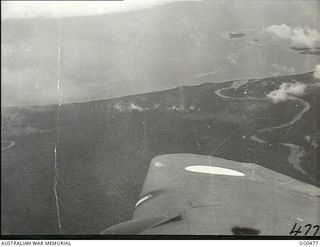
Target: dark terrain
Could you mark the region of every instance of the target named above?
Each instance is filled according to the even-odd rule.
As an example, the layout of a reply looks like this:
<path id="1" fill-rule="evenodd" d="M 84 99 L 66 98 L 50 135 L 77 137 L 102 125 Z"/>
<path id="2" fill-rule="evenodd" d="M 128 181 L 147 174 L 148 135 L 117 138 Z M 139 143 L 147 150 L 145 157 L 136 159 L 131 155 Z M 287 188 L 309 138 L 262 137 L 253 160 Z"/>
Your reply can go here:
<path id="1" fill-rule="evenodd" d="M 63 104 L 60 108 L 56 105 L 2 108 L 2 137 L 1 224 L 2 234 L 25 234 L 29 235 L 52 234 L 59 234 L 54 193 L 54 147 L 57 142 L 57 164 L 59 176 L 57 190 L 60 206 L 61 225 L 65 234 L 96 234 L 111 225 L 131 219 L 137 201 L 151 160 L 154 156 L 171 153 L 189 153 L 209 155 L 245 162 L 253 162 L 310 184 L 319 186 L 320 173 L 316 166 L 316 158 L 319 153 L 319 124 L 317 110 L 319 87 L 310 85 L 316 82 L 311 73 L 298 75 L 252 80 L 236 90 L 226 89 L 223 93 L 233 98 L 243 98 L 243 91 L 248 90 L 248 97 L 264 98 L 267 93 L 278 88 L 281 83 L 296 80 L 306 83 L 312 88 L 301 98 L 312 106 L 294 125 L 269 132 L 260 133 L 259 137 L 264 139 L 267 143 L 257 143 L 249 138 L 263 128 L 280 125 L 294 118 L 302 108 L 301 104 L 291 100 L 276 104 L 267 99 L 252 99 L 244 100 L 220 98 L 214 91 L 231 86 L 232 81 L 218 84 L 206 83 L 196 86 L 185 86 L 163 91 L 84 103 Z M 304 175 L 295 170 L 288 161 L 289 150 L 280 142 L 291 143 L 300 146 L 305 152 L 300 164 L 309 175 Z M 57 120 L 57 111 L 61 114 Z"/>

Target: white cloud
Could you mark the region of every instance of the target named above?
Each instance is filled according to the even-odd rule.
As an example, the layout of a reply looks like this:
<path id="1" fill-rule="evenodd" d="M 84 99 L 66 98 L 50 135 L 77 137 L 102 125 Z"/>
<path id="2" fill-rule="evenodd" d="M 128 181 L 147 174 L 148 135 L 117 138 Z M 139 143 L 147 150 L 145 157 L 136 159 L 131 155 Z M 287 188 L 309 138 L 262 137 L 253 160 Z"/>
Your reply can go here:
<path id="1" fill-rule="evenodd" d="M 181 105 L 179 106 L 175 105 L 171 107 L 168 107 L 168 110 L 173 111 L 184 111 L 185 110 L 183 106 Z"/>
<path id="2" fill-rule="evenodd" d="M 149 110 L 149 108 L 145 108 L 135 104 L 132 102 L 131 102 L 128 109 L 129 111 L 134 110 L 138 110 L 136 111 L 142 112 L 146 110 Z"/>
<path id="3" fill-rule="evenodd" d="M 286 24 L 282 24 L 280 25 L 272 25 L 264 29 L 267 33 L 271 34 L 273 38 L 284 40 L 288 40 L 291 44 L 292 45 L 298 47 L 310 47 L 312 48 L 318 46 L 320 41 L 320 34 L 317 29 L 312 28 L 308 27 L 303 27 L 299 26 L 294 28 Z"/>
<path id="4" fill-rule="evenodd" d="M 130 0 L 125 0 L 123 1 L 3 1 L 1 2 L 2 12 L 1 10 L 2 19 L 15 18 L 23 18 L 44 17 L 55 18 L 59 17 L 76 16 L 101 15 L 102 14 L 131 11 L 148 8 L 167 3 L 181 1 L 201 1 L 199 0 Z"/>
<path id="5" fill-rule="evenodd" d="M 306 89 L 306 85 L 302 83 L 296 82 L 298 83 L 282 83 L 279 88 L 270 92 L 267 96 L 270 99 L 275 103 L 283 102 L 288 100 L 293 99 L 297 96 L 301 96 L 304 95 Z"/>
<path id="6" fill-rule="evenodd" d="M 278 89 L 274 90 L 267 94 L 267 98 L 269 98 L 273 103 L 277 103 L 286 101 L 291 99 L 295 99 L 295 97 L 303 96 L 306 92 L 308 90 L 310 91 L 315 85 L 316 87 L 320 85 L 319 83 L 311 84 L 307 85 L 300 82 L 291 83 L 285 82 L 287 83 L 282 83 Z M 313 74 L 315 79 L 320 80 L 320 64 L 317 64 L 315 68 L 314 74 Z"/>
<path id="7" fill-rule="evenodd" d="M 280 25 L 272 25 L 266 28 L 265 30 L 269 33 L 274 37 L 281 39 L 290 39 L 292 34 L 292 28 L 286 24 L 282 24 Z"/>
<path id="8" fill-rule="evenodd" d="M 317 66 L 316 64 L 315 70 L 313 75 L 315 76 L 313 77 L 319 80 L 320 80 L 320 64 L 318 64 Z"/>
<path id="9" fill-rule="evenodd" d="M 142 107 L 132 102 L 128 103 L 130 104 L 124 103 L 118 103 L 112 107 L 117 111 L 120 112 L 129 112 L 136 111 L 143 112 L 147 110 L 151 110 L 147 107 Z"/>
<path id="10" fill-rule="evenodd" d="M 121 112 L 125 111 L 126 107 L 125 109 L 125 106 L 120 103 L 118 103 L 112 107 L 117 111 Z"/>

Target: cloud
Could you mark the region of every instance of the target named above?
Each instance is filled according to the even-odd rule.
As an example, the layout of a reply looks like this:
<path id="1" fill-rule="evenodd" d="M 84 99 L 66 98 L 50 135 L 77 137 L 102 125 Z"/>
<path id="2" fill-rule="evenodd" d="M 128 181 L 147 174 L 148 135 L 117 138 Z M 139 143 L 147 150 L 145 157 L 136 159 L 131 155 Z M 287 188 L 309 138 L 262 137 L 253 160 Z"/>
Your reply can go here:
<path id="1" fill-rule="evenodd" d="M 166 108 L 171 111 L 184 111 L 185 110 L 183 106 L 181 105 L 179 106 L 176 105 Z"/>
<path id="2" fill-rule="evenodd" d="M 113 106 L 114 109 L 119 112 L 127 112 L 136 111 L 143 112 L 151 109 L 147 107 L 142 107 L 132 102 L 128 103 L 130 104 L 124 103 L 118 103 Z"/>
<path id="3" fill-rule="evenodd" d="M 287 67 L 287 66 L 275 63 L 271 65 L 272 67 L 275 72 L 271 73 L 274 75 L 272 76 L 287 75 L 293 74 L 295 73 L 295 69 L 292 67 Z"/>
<path id="4" fill-rule="evenodd" d="M 120 103 L 118 103 L 114 105 L 113 108 L 117 111 L 121 112 L 125 111 L 126 107 Z"/>
<path id="5" fill-rule="evenodd" d="M 312 28 L 308 27 L 303 27 L 299 26 L 294 28 L 286 24 L 283 24 L 279 25 L 272 25 L 266 28 L 263 29 L 273 37 L 277 39 L 284 40 L 288 40 L 291 44 L 292 46 L 299 47 L 308 47 L 312 48 L 318 46 L 320 41 L 320 34 L 317 29 Z"/>
<path id="6" fill-rule="evenodd" d="M 320 64 L 316 65 L 315 69 L 314 74 L 313 74 L 315 79 L 320 80 Z"/>
<path id="7" fill-rule="evenodd" d="M 302 83 L 297 82 L 295 83 L 282 83 L 278 89 L 271 91 L 268 95 L 267 93 L 267 98 L 271 99 L 274 102 L 272 103 L 277 103 L 286 101 L 291 99 L 295 99 L 296 96 L 300 96 L 304 95 L 306 89 L 306 85 Z"/>
<path id="8" fill-rule="evenodd" d="M 282 25 L 272 25 L 264 29 L 269 33 L 273 36 L 273 37 L 281 39 L 290 39 L 292 34 L 292 28 L 289 26 L 285 24 L 280 24 Z"/>
<path id="9" fill-rule="evenodd" d="M 17 18 L 22 18 L 45 17 L 52 18 L 76 16 L 103 15 L 103 14 L 132 11 L 149 8 L 156 6 L 173 2 L 186 1 L 201 1 L 199 0 L 127 0 L 122 1 L 5 1 L 1 2 L 2 12 L 2 19 Z"/>
<path id="10" fill-rule="evenodd" d="M 128 108 L 129 111 L 136 110 L 140 112 L 142 112 L 146 110 L 150 110 L 149 109 L 148 107 L 142 107 L 133 103 L 134 102 L 131 102 Z"/>

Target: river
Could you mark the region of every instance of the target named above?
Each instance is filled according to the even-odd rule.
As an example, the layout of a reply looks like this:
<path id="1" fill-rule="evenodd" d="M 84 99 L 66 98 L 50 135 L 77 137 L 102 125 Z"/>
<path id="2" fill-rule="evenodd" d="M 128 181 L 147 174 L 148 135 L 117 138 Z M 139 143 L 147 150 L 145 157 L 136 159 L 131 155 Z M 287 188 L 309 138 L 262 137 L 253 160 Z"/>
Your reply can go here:
<path id="1" fill-rule="evenodd" d="M 287 127 L 291 128 L 294 124 L 302 118 L 305 112 L 307 112 L 310 108 L 310 104 L 300 98 L 293 97 L 289 100 L 294 100 L 300 102 L 304 107 L 289 121 L 276 126 L 271 126 L 262 128 L 257 130 L 257 132 L 250 136 L 251 140 L 258 143 L 263 143 L 265 144 L 269 142 L 263 139 L 258 136 L 258 134 L 266 131 L 270 131 Z M 307 175 L 307 173 L 301 166 L 301 158 L 306 154 L 303 148 L 297 145 L 290 143 L 278 143 L 278 145 L 282 145 L 289 149 L 290 152 L 288 156 L 288 161 L 292 166 L 295 170 L 304 175 Z M 245 85 L 250 81 L 246 80 L 238 80 L 233 82 L 230 86 L 219 89 L 215 91 L 215 94 L 220 97 L 225 99 L 240 100 L 268 100 L 266 97 L 262 98 L 247 97 L 245 92 L 243 97 L 231 97 L 227 95 L 223 94 L 223 91 L 230 89 L 234 89 L 235 90 Z"/>

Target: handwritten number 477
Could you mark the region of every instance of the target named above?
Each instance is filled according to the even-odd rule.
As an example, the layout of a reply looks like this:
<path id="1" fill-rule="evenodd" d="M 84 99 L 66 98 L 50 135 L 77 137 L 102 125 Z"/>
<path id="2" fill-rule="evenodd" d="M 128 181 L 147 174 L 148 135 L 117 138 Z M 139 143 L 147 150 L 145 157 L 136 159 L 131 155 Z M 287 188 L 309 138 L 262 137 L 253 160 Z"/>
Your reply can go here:
<path id="1" fill-rule="evenodd" d="M 316 236 L 318 232 L 320 227 L 319 225 L 315 225 L 307 224 L 302 228 L 302 226 L 301 225 L 297 225 L 297 223 L 295 223 L 291 231 L 290 230 L 290 235 L 292 235 L 296 236 L 300 234 L 304 234 L 305 236 L 309 234 L 310 232 L 310 236 L 311 235 L 313 231 L 313 236 Z M 317 229 L 315 230 L 309 231 L 312 229 Z"/>

